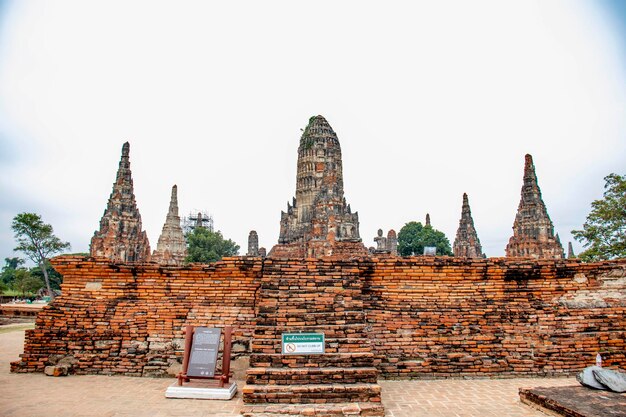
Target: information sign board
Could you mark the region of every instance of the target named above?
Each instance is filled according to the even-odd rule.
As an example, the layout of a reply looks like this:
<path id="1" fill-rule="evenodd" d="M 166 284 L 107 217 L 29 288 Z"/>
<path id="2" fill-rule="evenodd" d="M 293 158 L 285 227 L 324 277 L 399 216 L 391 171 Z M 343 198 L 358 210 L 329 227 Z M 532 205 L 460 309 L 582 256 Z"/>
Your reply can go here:
<path id="1" fill-rule="evenodd" d="M 323 333 L 282 333 L 282 354 L 289 355 L 320 354 L 325 353 L 325 337 Z"/>
<path id="2" fill-rule="evenodd" d="M 214 377 L 215 371 L 221 335 L 221 328 L 196 327 L 194 331 L 190 357 L 187 372 L 187 376 L 205 377 Z"/>

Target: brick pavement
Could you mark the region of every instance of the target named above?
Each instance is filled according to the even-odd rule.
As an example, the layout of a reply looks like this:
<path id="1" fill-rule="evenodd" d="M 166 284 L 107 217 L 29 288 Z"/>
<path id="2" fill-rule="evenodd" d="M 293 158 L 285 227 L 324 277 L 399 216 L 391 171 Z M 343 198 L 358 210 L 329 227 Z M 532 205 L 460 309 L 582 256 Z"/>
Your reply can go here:
<path id="1" fill-rule="evenodd" d="M 67 417 L 124 416 L 151 417 L 190 416 L 238 416 L 242 403 L 240 392 L 232 401 L 176 400 L 163 397 L 165 390 L 175 379 L 166 379 L 100 376 L 96 375 L 54 378 L 39 374 L 9 374 L 9 362 L 17 359 L 22 350 L 24 333 L 20 328 L 0 334 L 0 416 L 38 417 L 43 416 Z M 383 401 L 389 417 L 418 417 L 422 416 L 443 417 L 546 417 L 542 413 L 520 403 L 518 395 L 518 387 L 576 385 L 574 378 L 560 379 L 533 378 L 526 379 L 506 379 L 391 381 L 380 381 L 383 391 Z M 238 381 L 239 388 L 243 387 L 243 381 Z"/>

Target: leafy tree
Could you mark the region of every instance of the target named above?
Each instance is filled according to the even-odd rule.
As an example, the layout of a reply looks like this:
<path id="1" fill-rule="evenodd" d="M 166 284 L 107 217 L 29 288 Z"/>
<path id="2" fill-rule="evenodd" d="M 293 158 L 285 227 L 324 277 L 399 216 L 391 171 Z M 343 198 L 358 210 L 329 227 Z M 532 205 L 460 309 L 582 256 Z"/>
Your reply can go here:
<path id="1" fill-rule="evenodd" d="M 401 256 L 422 255 L 425 247 L 436 247 L 436 255 L 453 255 L 449 241 L 443 232 L 435 229 L 428 225 L 424 226 L 419 222 L 413 222 L 408 223 L 403 226 L 398 235 L 398 250 Z"/>
<path id="2" fill-rule="evenodd" d="M 48 256 L 56 254 L 70 248 L 69 242 L 63 242 L 53 234 L 53 230 L 52 226 L 43 222 L 40 215 L 33 213 L 20 213 L 13 218 L 12 226 L 18 246 L 13 250 L 22 252 L 38 265 L 43 273 L 47 291 L 50 296 L 54 297 L 50 283 L 48 271 L 46 267 L 46 263 Z"/>
<path id="3" fill-rule="evenodd" d="M 0 283 L 6 284 L 9 288 L 13 282 L 15 278 L 15 272 L 19 266 L 24 265 L 24 260 L 17 257 L 11 258 L 5 258 L 5 265 L 0 273 Z"/>
<path id="4" fill-rule="evenodd" d="M 237 255 L 240 248 L 237 244 L 230 239 L 226 240 L 219 231 L 214 232 L 202 227 L 195 227 L 193 231 L 187 234 L 188 255 L 186 259 L 187 262 L 197 262 L 206 263 L 215 262 L 226 256 L 233 256 Z"/>
<path id="5" fill-rule="evenodd" d="M 626 175 L 622 176 L 612 173 L 604 178 L 605 182 L 603 199 L 592 201 L 592 209 L 585 222 L 582 230 L 573 230 L 572 234 L 587 249 L 578 256 L 583 260 L 587 262 L 626 257 Z"/>
<path id="6" fill-rule="evenodd" d="M 20 268 L 16 270 L 15 279 L 12 286 L 14 290 L 20 292 L 24 297 L 28 293 L 35 293 L 44 286 L 43 281 L 38 277 L 32 276 L 28 270 L 24 268 Z"/>
<path id="7" fill-rule="evenodd" d="M 62 282 L 62 275 L 55 270 L 47 259 L 45 263 L 45 268 L 47 272 L 52 290 L 59 290 Z M 41 268 L 37 267 L 32 267 L 29 271 L 32 276 L 41 279 L 42 282 L 45 282 L 45 277 Z"/>

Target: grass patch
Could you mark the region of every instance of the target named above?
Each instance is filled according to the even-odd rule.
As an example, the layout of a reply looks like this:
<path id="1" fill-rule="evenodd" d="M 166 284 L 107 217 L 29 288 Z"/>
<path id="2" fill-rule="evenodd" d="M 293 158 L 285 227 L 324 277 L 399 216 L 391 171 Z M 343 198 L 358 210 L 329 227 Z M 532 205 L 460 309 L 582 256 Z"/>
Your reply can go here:
<path id="1" fill-rule="evenodd" d="M 32 329 L 35 327 L 35 323 L 24 323 L 24 324 L 5 326 L 0 326 L 0 334 L 2 334 L 17 331 L 23 331 L 28 329 Z"/>
<path id="2" fill-rule="evenodd" d="M 35 296 L 35 293 L 27 292 L 24 294 L 18 291 L 11 289 L 7 289 L 0 294 L 1 295 L 9 297 L 20 297 L 18 298 L 26 297 L 30 297 Z"/>

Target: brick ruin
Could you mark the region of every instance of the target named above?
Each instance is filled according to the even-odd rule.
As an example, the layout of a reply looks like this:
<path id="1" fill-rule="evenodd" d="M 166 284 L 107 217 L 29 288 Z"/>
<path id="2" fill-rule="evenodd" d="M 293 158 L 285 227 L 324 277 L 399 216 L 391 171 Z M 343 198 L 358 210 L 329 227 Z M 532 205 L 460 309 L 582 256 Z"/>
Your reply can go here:
<path id="1" fill-rule="evenodd" d="M 331 256 L 346 259 L 365 256 L 369 253 L 360 238 L 358 213 L 352 211 L 344 196 L 341 150 L 337 135 L 323 116 L 310 117 L 299 142 L 296 182 L 296 194 L 286 212 L 281 212 L 279 241 L 267 255 L 274 258 L 299 258 Z M 101 256 L 117 262 L 138 262 L 150 260 L 150 248 L 146 233 L 142 230 L 141 219 L 135 199 L 129 159 L 129 145 L 127 141 L 123 146 L 117 177 L 98 231 L 93 236 L 90 247 L 90 256 Z M 506 248 L 506 257 L 528 257 L 536 259 L 564 258 L 564 252 L 542 199 L 531 155 L 526 155 L 521 198 L 513 228 L 513 234 Z M 154 255 L 154 261 L 164 264 L 180 264 L 186 257 L 186 247 L 178 213 L 176 190 L 174 185 L 168 214 Z M 454 256 L 469 257 L 484 257 L 480 241 L 476 233 L 466 193 L 464 194 L 461 218 L 453 246 Z M 390 230 L 386 239 L 381 233 L 374 239 L 378 246 L 369 252 L 397 255 L 397 238 L 394 230 Z M 248 256 L 266 256 L 264 248 L 258 248 L 258 237 L 253 230 L 249 237 Z M 430 227 L 430 214 L 426 213 L 425 225 Z M 201 218 L 199 213 L 198 222 L 202 227 Z"/>
<path id="2" fill-rule="evenodd" d="M 178 214 L 177 187 L 173 187 L 168 215 L 152 259 L 133 192 L 128 143 L 124 144 L 117 177 L 107 207 L 91 243 L 90 257 L 60 256 L 51 261 L 64 278 L 61 295 L 38 315 L 35 329 L 27 330 L 24 353 L 11 367 L 12 372 L 41 372 L 47 366 L 64 366 L 75 374 L 113 374 L 137 376 L 174 376 L 182 363 L 185 326 L 234 326 L 233 368 L 245 371 L 244 416 L 295 415 L 384 415 L 378 378 L 433 378 L 489 376 L 569 375 L 592 363 L 600 351 L 607 366 L 626 367 L 626 260 L 586 264 L 576 259 L 563 259 L 563 251 L 541 197 L 531 156 L 527 154 L 521 200 L 505 258 L 484 258 L 465 193 L 453 257 L 397 257 L 397 233 L 378 231 L 377 246 L 368 253 L 359 236 L 359 219 L 344 199 L 341 153 L 338 137 L 323 116 L 312 117 L 299 142 L 295 197 L 281 216 L 279 241 L 266 257 L 255 230 L 249 233 L 247 257 L 226 258 L 211 265 L 183 264 L 185 246 Z M 281 355 L 281 334 L 287 332 L 324 332 L 327 352 L 322 355 Z"/>
<path id="3" fill-rule="evenodd" d="M 187 245 L 181 225 L 181 220 L 178 211 L 177 187 L 175 184 L 172 188 L 169 208 L 163 228 L 157 244 L 157 249 L 153 252 L 151 261 L 166 265 L 182 265 L 187 255 Z"/>
<path id="4" fill-rule="evenodd" d="M 574 252 L 573 247 L 571 242 L 568 242 L 568 252 L 567 257 L 568 259 L 572 259 L 576 258 L 576 256 Z"/>
<path id="5" fill-rule="evenodd" d="M 367 251 L 360 238 L 358 213 L 352 211 L 344 196 L 341 148 L 336 134 L 323 116 L 313 116 L 309 121 L 300 139 L 298 150 L 298 157 L 296 183 L 296 194 L 291 204 L 288 203 L 287 212 L 281 212 L 279 243 L 273 247 L 268 256 L 276 258 L 294 258 L 332 256 L 346 257 L 367 255 Z"/>
<path id="6" fill-rule="evenodd" d="M 51 262 L 64 277 L 63 294 L 39 314 L 34 330 L 27 330 L 24 355 L 12 365 L 12 372 L 42 371 L 45 366 L 61 362 L 71 364 L 71 372 L 78 374 L 115 374 L 141 376 L 169 376 L 178 369 L 183 354 L 183 330 L 186 325 L 235 326 L 234 362 L 250 359 L 244 396 L 252 408 L 273 403 L 352 402 L 371 410 L 381 395 L 375 378 L 429 378 L 475 376 L 569 375 L 594 362 L 595 355 L 600 351 L 607 366 L 626 367 L 626 260 L 586 264 L 576 260 L 537 260 L 513 258 L 396 257 L 364 258 L 354 260 L 229 258 L 210 265 L 164 266 L 153 263 L 118 264 L 101 259 L 61 255 Z M 283 356 L 278 353 L 281 331 L 323 331 L 327 338 L 327 355 Z"/>
<path id="7" fill-rule="evenodd" d="M 91 256 L 105 257 L 117 262 L 135 262 L 148 261 L 150 257 L 150 247 L 146 232 L 142 230 L 141 217 L 135 199 L 129 157 L 130 146 L 128 142 L 123 144 L 121 158 L 115 182 L 104 213 L 100 221 L 100 229 L 95 232 L 91 240 L 90 249 Z"/>
<path id="8" fill-rule="evenodd" d="M 475 229 L 467 194 L 463 193 L 462 211 L 461 218 L 459 222 L 459 227 L 457 230 L 456 237 L 453 244 L 453 254 L 457 257 L 482 258 L 486 256 L 482 253 L 482 247 L 476 231 Z"/>
<path id="9" fill-rule="evenodd" d="M 258 257 L 259 256 L 258 235 L 256 231 L 253 230 L 249 232 L 248 241 L 248 250 L 246 256 Z"/>
<path id="10" fill-rule="evenodd" d="M 513 227 L 513 234 L 506 248 L 506 257 L 529 257 L 539 259 L 554 259 L 563 258 L 564 250 L 558 238 L 558 234 L 554 236 L 554 228 L 546 209 L 537 180 L 535 169 L 531 155 L 527 154 L 525 160 L 523 183 L 521 194 L 521 198 Z"/>

